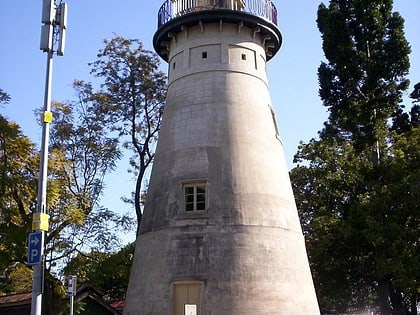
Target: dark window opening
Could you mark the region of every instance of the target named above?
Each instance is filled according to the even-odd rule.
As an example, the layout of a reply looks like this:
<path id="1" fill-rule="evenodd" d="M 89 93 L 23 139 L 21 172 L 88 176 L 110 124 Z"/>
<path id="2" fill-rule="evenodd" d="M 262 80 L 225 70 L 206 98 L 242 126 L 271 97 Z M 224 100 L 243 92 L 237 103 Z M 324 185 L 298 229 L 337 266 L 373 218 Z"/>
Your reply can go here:
<path id="1" fill-rule="evenodd" d="M 203 183 L 197 183 L 195 184 L 189 184 L 184 186 L 184 193 L 185 211 L 189 212 L 194 211 L 199 211 L 206 210 L 206 185 Z"/>
<path id="2" fill-rule="evenodd" d="M 203 51 L 205 52 L 202 52 L 202 58 L 205 59 L 207 58 L 207 51 Z"/>

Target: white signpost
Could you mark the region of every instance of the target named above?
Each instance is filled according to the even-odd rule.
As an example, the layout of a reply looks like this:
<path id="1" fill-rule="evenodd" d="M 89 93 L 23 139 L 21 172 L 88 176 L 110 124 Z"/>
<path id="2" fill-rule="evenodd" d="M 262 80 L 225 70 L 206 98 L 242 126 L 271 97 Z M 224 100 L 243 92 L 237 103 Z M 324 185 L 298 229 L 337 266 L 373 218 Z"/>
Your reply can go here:
<path id="1" fill-rule="evenodd" d="M 74 296 L 76 295 L 77 289 L 77 277 L 72 275 L 70 275 L 68 281 L 68 288 L 67 292 L 69 297 L 70 297 L 70 315 L 73 315 L 74 303 Z"/>

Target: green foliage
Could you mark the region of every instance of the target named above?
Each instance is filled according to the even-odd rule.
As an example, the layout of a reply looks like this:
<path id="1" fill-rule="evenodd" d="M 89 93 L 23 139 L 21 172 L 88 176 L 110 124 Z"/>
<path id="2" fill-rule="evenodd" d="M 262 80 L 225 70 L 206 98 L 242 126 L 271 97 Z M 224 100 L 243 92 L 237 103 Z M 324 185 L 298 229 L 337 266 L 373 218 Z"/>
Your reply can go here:
<path id="1" fill-rule="evenodd" d="M 413 92 L 410 95 L 410 97 L 414 100 L 413 103 L 420 103 L 420 82 L 417 82 L 419 83 L 415 84 Z"/>
<path id="2" fill-rule="evenodd" d="M 129 279 L 135 245 L 134 244 L 130 244 L 117 252 L 110 254 L 99 252 L 81 253 L 71 261 L 69 262 L 64 271 L 66 275 L 76 275 L 79 283 L 88 283 L 93 286 L 99 288 L 105 292 L 105 298 L 110 300 L 125 297 L 125 294 Z"/>
<path id="3" fill-rule="evenodd" d="M 144 49 L 140 41 L 133 39 L 128 39 L 118 36 L 110 40 L 104 40 L 105 48 L 99 51 L 97 61 L 91 64 L 93 74 L 105 81 L 102 86 L 103 91 L 94 94 L 94 98 L 97 103 L 96 111 L 111 128 L 116 131 L 124 142 L 124 147 L 132 151 L 133 155 L 130 159 L 130 170 L 137 177 L 134 198 L 135 209 L 139 226 L 142 214 L 141 190 L 145 172 L 153 161 L 155 144 L 158 136 L 166 94 L 166 77 L 163 72 L 159 70 L 159 57 L 154 53 Z"/>
<path id="4" fill-rule="evenodd" d="M 33 143 L 27 137 L 23 135 L 18 125 L 12 122 L 7 121 L 4 117 L 0 116 L 0 271 L 3 275 L 0 279 L 0 283 L 8 282 L 12 271 L 16 270 L 17 263 L 26 264 L 26 240 L 27 234 L 30 230 L 31 219 L 30 214 L 35 208 L 36 192 L 37 186 L 36 169 L 38 168 L 39 162 Z M 10 288 L 1 290 L 7 292 L 14 291 Z"/>
<path id="5" fill-rule="evenodd" d="M 420 152 L 420 128 L 414 128 L 406 134 L 396 136 L 394 145 L 390 148 L 380 166 L 372 167 L 368 151 L 365 155 L 355 154 L 354 146 L 348 144 L 341 146 L 321 140 L 314 140 L 301 147 L 295 162 L 302 163 L 310 162 L 308 166 L 300 165 L 291 171 L 291 177 L 304 230 L 314 277 L 322 310 L 340 313 L 348 311 L 361 310 L 365 307 L 378 305 L 378 283 L 383 280 L 392 288 L 388 294 L 395 295 L 392 302 L 394 310 L 402 307 L 399 303 L 409 305 L 418 298 L 420 273 L 418 267 L 420 263 L 419 232 L 420 223 L 418 202 L 419 198 L 419 172 L 418 152 Z M 398 293 L 403 301 L 398 301 Z"/>
<path id="6" fill-rule="evenodd" d="M 55 118 L 50 131 L 51 138 L 49 159 L 47 201 L 47 211 L 50 216 L 50 226 L 46 237 L 45 260 L 44 310 L 46 314 L 61 314 L 61 299 L 65 293 L 62 284 L 56 278 L 65 263 L 82 250 L 97 250 L 108 251 L 115 250 L 119 245 L 118 230 L 131 228 L 132 220 L 128 217 L 118 215 L 100 205 L 100 199 L 103 189 L 105 176 L 115 168 L 116 162 L 120 157 L 119 144 L 116 137 L 111 137 L 104 124 L 98 118 L 92 109 L 94 103 L 83 94 L 91 87 L 80 83 L 77 85 L 79 101 L 72 104 L 56 103 L 52 105 Z M 31 271 L 26 264 L 27 246 L 27 236 L 31 229 L 31 216 L 36 206 L 37 187 L 39 164 L 39 156 L 30 140 L 22 134 L 18 126 L 0 116 L 0 276 L 0 289 L 2 293 L 15 293 L 31 287 L 32 283 L 30 272 L 20 272 L 25 269 Z"/>
<path id="7" fill-rule="evenodd" d="M 10 101 L 10 97 L 4 90 L 0 88 L 0 104 L 2 103 L 6 104 Z"/>
<path id="8" fill-rule="evenodd" d="M 21 263 L 15 262 L 13 265 L 9 265 L 7 269 L 5 269 L 2 276 L 0 276 L 1 280 L 0 281 L 0 295 L 5 294 L 9 294 L 17 292 L 30 292 L 32 289 L 32 281 L 31 283 L 32 275 L 32 271 L 26 265 Z"/>
<path id="9" fill-rule="evenodd" d="M 331 0 L 329 7 L 321 4 L 318 11 L 318 26 L 322 34 L 324 52 L 328 62 L 323 62 L 319 68 L 320 96 L 329 111 L 329 116 L 324 128 L 319 134 L 319 138 L 301 145 L 294 159 L 298 165 L 290 173 L 305 235 L 315 283 L 322 312 L 335 314 L 364 311 L 377 308 L 384 313 L 392 311 L 396 314 L 415 314 L 420 291 L 419 280 L 420 249 L 418 241 L 420 236 L 419 199 L 419 166 L 420 138 L 418 121 L 419 105 L 414 105 L 408 114 L 401 104 L 403 92 L 408 88 L 408 80 L 404 77 L 408 73 L 410 48 L 404 36 L 403 19 L 398 13 L 392 13 L 392 0 L 356 1 Z M 411 95 L 416 100 L 416 89 Z"/>
<path id="10" fill-rule="evenodd" d="M 324 54 L 329 63 L 323 62 L 319 68 L 318 73 L 320 85 L 320 96 L 330 113 L 329 119 L 323 132 L 346 139 L 353 138 L 356 147 L 359 151 L 373 145 L 375 141 L 384 139 L 386 132 L 386 122 L 390 115 L 397 110 L 402 98 L 402 92 L 408 88 L 408 81 L 405 77 L 408 73 L 410 47 L 404 36 L 404 21 L 400 15 L 392 12 L 392 0 L 358 1 L 336 1 L 331 1 L 329 8 L 322 4 L 319 6 L 317 23 L 322 34 Z"/>
<path id="11" fill-rule="evenodd" d="M 100 199 L 104 186 L 104 179 L 107 174 L 115 169 L 116 163 L 121 157 L 118 139 L 110 133 L 100 116 L 95 111 L 96 102 L 92 98 L 92 86 L 81 81 L 75 81 L 74 86 L 78 96 L 78 101 L 71 104 L 53 103 L 54 123 L 51 129 L 50 142 L 52 160 L 50 166 L 48 201 L 48 206 L 50 217 L 50 232 L 47 238 L 47 263 L 52 267 L 64 264 L 80 251 L 88 248 L 109 251 L 119 247 L 118 235 L 114 232 L 121 228 L 130 229 L 132 223 L 130 217 L 117 215 L 100 204 Z"/>

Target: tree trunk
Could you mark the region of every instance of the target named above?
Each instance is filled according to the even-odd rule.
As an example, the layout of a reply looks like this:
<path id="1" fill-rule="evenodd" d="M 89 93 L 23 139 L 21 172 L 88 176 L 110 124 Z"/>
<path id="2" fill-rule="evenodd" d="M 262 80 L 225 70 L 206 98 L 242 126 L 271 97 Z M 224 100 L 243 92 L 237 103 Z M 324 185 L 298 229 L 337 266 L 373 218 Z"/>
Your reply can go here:
<path id="1" fill-rule="evenodd" d="M 136 235 L 138 235 L 140 229 L 140 225 L 142 217 L 141 197 L 141 186 L 145 171 L 144 167 L 141 167 L 139 171 L 139 172 L 136 183 L 135 196 L 135 201 L 134 199 L 135 205 L 135 209 L 137 220 L 137 228 Z"/>

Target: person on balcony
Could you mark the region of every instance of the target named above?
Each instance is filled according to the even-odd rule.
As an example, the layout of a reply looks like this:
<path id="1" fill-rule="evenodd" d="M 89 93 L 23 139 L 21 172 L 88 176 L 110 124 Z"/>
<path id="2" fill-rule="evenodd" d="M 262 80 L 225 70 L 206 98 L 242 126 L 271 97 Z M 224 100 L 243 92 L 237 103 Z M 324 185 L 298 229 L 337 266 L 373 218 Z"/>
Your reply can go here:
<path id="1" fill-rule="evenodd" d="M 215 0 L 216 3 L 214 7 L 216 8 L 216 7 L 229 9 L 236 10 L 244 10 L 245 6 L 245 0 Z"/>
<path id="2" fill-rule="evenodd" d="M 236 10 L 242 10 L 240 11 L 244 10 L 245 6 L 245 0 L 235 0 L 235 6 Z"/>

